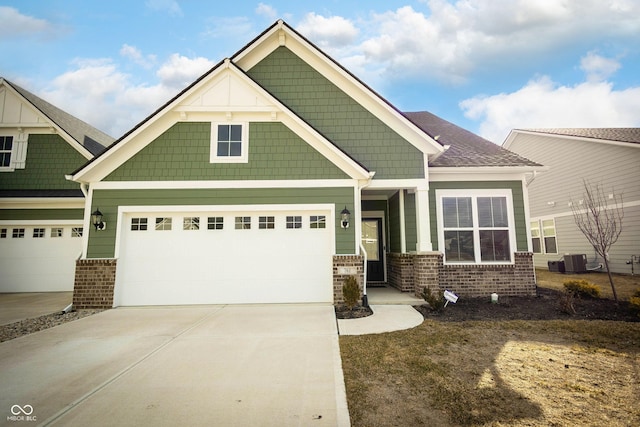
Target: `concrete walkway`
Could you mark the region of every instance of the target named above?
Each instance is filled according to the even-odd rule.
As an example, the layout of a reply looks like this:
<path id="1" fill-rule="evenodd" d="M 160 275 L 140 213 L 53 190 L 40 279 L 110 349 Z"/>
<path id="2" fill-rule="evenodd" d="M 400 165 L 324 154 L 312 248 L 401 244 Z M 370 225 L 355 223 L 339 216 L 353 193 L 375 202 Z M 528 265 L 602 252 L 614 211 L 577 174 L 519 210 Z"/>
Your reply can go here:
<path id="1" fill-rule="evenodd" d="M 9 410 L 16 405 L 33 408 L 34 425 L 95 426 L 127 425 L 154 426 L 170 425 L 279 426 L 348 426 L 349 422 L 334 311 L 331 305 L 272 305 L 117 308 L 0 344 L 0 425 L 16 425 Z"/>
<path id="2" fill-rule="evenodd" d="M 422 315 L 410 305 L 370 305 L 373 312 L 372 316 L 356 319 L 337 319 L 339 335 L 358 335 L 382 333 L 408 329 L 415 327 L 421 324 L 424 320 Z"/>
<path id="3" fill-rule="evenodd" d="M 33 318 L 57 312 L 60 312 L 72 302 L 72 292 L 50 292 L 46 293 L 0 293 L 0 325 L 12 323 L 29 318 Z"/>

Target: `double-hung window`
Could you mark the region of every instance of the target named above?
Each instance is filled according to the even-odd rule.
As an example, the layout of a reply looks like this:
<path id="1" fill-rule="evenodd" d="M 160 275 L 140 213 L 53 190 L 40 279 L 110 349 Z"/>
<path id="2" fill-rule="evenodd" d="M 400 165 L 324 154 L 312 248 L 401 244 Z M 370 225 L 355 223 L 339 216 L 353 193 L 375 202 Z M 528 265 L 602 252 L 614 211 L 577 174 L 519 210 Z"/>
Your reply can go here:
<path id="1" fill-rule="evenodd" d="M 11 158 L 13 146 L 13 136 L 0 136 L 0 168 L 9 168 L 11 165 Z"/>
<path id="2" fill-rule="evenodd" d="M 535 253 L 554 254 L 558 253 L 556 237 L 556 228 L 554 219 L 552 217 L 551 219 L 535 220 L 531 222 L 531 237 L 533 252 Z"/>
<path id="3" fill-rule="evenodd" d="M 510 263 L 515 246 L 515 237 L 513 225 L 513 213 L 511 205 L 511 192 L 507 190 L 442 190 L 437 192 L 439 236 L 439 249 L 444 252 L 445 263 Z"/>
<path id="4" fill-rule="evenodd" d="M 211 163 L 246 163 L 248 160 L 248 123 L 212 123 L 211 136 L 211 148 L 210 159 Z"/>

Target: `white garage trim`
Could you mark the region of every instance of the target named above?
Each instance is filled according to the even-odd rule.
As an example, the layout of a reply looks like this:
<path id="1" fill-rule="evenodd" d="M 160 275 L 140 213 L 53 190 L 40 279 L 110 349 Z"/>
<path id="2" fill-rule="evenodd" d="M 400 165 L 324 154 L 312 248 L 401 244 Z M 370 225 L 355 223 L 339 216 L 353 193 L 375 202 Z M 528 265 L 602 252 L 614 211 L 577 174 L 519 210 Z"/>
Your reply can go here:
<path id="1" fill-rule="evenodd" d="M 114 293 L 114 306 L 127 305 L 237 304 L 256 303 L 333 303 L 332 257 L 335 252 L 335 206 L 331 204 L 288 205 L 178 206 L 120 206 L 118 213 L 118 227 L 116 231 L 116 255 L 118 263 Z M 250 226 L 245 228 L 244 218 L 248 219 Z"/>

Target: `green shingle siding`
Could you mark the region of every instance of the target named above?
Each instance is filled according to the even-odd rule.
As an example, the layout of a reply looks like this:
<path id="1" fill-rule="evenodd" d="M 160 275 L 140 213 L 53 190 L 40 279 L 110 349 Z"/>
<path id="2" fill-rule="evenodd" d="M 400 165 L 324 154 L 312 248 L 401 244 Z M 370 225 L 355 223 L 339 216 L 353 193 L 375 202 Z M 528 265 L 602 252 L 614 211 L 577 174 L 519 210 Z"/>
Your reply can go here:
<path id="1" fill-rule="evenodd" d="M 280 47 L 248 71 L 249 75 L 291 109 L 341 148 L 372 171 L 376 172 L 375 178 L 381 179 L 424 178 L 424 173 L 422 153 L 387 126 L 381 120 L 364 108 L 339 88 L 285 47 Z"/>
<path id="2" fill-rule="evenodd" d="M 522 188 L 522 182 L 518 181 L 488 181 L 484 182 L 434 182 L 430 184 L 429 199 L 430 220 L 433 249 L 438 250 L 436 207 L 436 202 L 435 191 L 447 189 L 508 189 L 512 190 L 516 237 L 517 251 L 527 251 L 528 247 L 524 202 L 524 198 Z"/>
<path id="3" fill-rule="evenodd" d="M 84 212 L 83 209 L 2 209 L 0 212 L 0 220 L 77 220 L 82 221 Z"/>
<path id="4" fill-rule="evenodd" d="M 118 206 L 155 206 L 244 205 L 277 204 L 320 204 L 333 203 L 335 207 L 335 220 L 336 250 L 337 254 L 353 254 L 355 241 L 354 226 L 346 230 L 340 228 L 339 221 L 340 211 L 346 206 L 353 210 L 354 196 L 352 188 L 319 188 L 285 189 L 205 189 L 171 190 L 94 190 L 93 195 L 93 207 L 98 207 L 104 216 L 104 220 L 107 224 L 107 229 L 99 232 L 91 229 L 89 235 L 88 258 L 110 258 L 114 256 L 116 232 L 118 228 L 117 219 Z"/>
<path id="5" fill-rule="evenodd" d="M 249 124 L 249 148 L 248 163 L 210 163 L 211 135 L 211 122 L 182 122 L 176 124 L 169 129 L 109 175 L 105 181 L 154 180 L 264 180 L 287 179 L 342 179 L 348 176 L 284 125 L 278 122 L 255 122 Z"/>
<path id="6" fill-rule="evenodd" d="M 0 172 L 0 187 L 4 190 L 37 190 L 80 189 L 79 184 L 65 179 L 65 175 L 70 173 L 85 163 L 87 159 L 70 146 L 61 136 L 54 134 L 29 134 L 25 169 L 17 169 L 11 172 Z"/>

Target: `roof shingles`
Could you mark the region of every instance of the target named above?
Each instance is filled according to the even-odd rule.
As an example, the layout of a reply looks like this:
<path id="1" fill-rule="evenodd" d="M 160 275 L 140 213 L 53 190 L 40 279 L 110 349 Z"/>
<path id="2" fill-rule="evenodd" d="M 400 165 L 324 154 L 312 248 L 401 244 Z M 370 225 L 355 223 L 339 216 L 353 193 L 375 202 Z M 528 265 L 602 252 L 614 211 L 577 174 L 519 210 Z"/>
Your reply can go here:
<path id="1" fill-rule="evenodd" d="M 428 112 L 404 112 L 405 116 L 426 133 L 437 140 L 441 144 L 450 146 L 448 150 L 434 160 L 429 162 L 429 167 L 536 167 L 541 165 L 503 148 L 473 133 Z"/>

